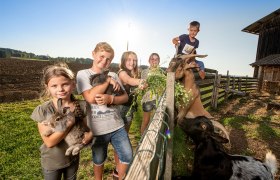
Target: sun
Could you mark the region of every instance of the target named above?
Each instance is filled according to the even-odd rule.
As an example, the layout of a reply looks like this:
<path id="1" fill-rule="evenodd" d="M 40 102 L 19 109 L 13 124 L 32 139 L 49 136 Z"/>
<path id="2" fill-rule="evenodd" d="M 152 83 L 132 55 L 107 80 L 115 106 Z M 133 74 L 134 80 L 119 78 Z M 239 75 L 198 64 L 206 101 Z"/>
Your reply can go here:
<path id="1" fill-rule="evenodd" d="M 135 44 L 139 39 L 139 28 L 135 22 L 130 21 L 122 19 L 121 19 L 117 21 L 116 20 L 113 30 L 112 28 L 114 34 L 114 38 L 117 42 L 121 43 L 123 47 L 125 47 L 126 50 L 129 50 L 131 45 Z"/>

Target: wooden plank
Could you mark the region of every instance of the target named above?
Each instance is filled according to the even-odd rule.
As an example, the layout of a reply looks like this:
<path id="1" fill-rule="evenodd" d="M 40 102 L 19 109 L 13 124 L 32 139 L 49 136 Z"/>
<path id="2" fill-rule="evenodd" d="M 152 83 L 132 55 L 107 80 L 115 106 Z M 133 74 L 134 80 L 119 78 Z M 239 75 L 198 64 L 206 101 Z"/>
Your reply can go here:
<path id="1" fill-rule="evenodd" d="M 206 102 L 208 100 L 212 99 L 212 96 L 208 96 L 201 99 L 202 102 Z"/>
<path id="2" fill-rule="evenodd" d="M 214 91 L 211 89 L 207 89 L 209 90 L 204 90 L 200 92 L 201 96 L 207 94 L 211 93 L 212 92 Z"/>
<path id="3" fill-rule="evenodd" d="M 228 91 L 238 95 L 245 96 L 247 94 L 244 92 L 232 89 L 229 89 Z"/>
<path id="4" fill-rule="evenodd" d="M 175 85 L 174 87 L 175 81 L 175 73 L 172 72 L 171 74 L 171 72 L 167 74 L 167 80 L 166 87 L 167 85 L 166 92 L 167 96 L 166 98 L 167 108 L 167 112 L 169 116 L 168 125 L 169 125 L 170 135 L 170 139 L 167 144 L 166 161 L 165 165 L 165 169 L 164 180 L 171 180 L 172 178 L 172 167 L 173 157 L 172 159 L 173 153 L 173 143 L 174 125 L 174 93 Z"/>
<path id="5" fill-rule="evenodd" d="M 215 73 L 214 74 L 218 72 L 217 70 L 205 68 L 205 72 L 211 73 Z"/>

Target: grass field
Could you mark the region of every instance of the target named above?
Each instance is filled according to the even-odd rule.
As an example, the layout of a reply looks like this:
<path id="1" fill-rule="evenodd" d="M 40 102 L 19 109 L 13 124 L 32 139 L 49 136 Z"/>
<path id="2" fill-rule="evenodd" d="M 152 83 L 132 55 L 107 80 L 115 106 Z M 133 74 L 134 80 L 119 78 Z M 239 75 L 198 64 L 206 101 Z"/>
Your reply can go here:
<path id="1" fill-rule="evenodd" d="M 42 142 L 37 129 L 37 123 L 30 118 L 31 113 L 36 106 L 41 103 L 37 100 L 30 101 L 27 101 L 15 103 L 4 103 L 0 104 L 0 139 L 1 143 L 0 150 L 0 179 L 43 179 L 42 173 L 41 173 L 40 156 L 39 148 Z M 90 148 L 86 148 L 82 150 L 81 155 L 80 166 L 78 175 L 79 179 L 93 179 L 93 170 L 92 157 Z M 130 130 L 130 135 L 132 146 L 136 147 L 140 138 L 141 108 L 136 112 L 134 120 Z M 105 173 L 104 179 L 111 175 L 114 165 L 112 145 L 109 149 L 109 155 L 105 166 L 104 175 Z"/>
<path id="2" fill-rule="evenodd" d="M 43 179 L 41 171 L 39 148 L 42 142 L 37 129 L 37 124 L 30 117 L 33 110 L 40 102 L 37 100 L 33 100 L 15 103 L 0 103 L 0 140 L 1 144 L 0 149 L 0 179 Z M 270 148 L 275 153 L 279 152 L 280 133 L 279 124 L 279 116 L 275 115 L 258 115 L 255 110 L 255 116 L 253 113 L 238 115 L 234 114 L 225 116 L 220 118 L 220 122 L 226 126 L 226 128 L 231 130 L 231 138 L 233 147 L 232 152 L 235 153 L 255 156 L 260 157 L 265 154 L 265 149 Z M 174 137 L 173 176 L 180 176 L 189 174 L 191 170 L 193 160 L 191 147 L 186 140 L 186 137 L 182 130 L 175 126 Z M 86 148 L 81 152 L 80 169 L 79 167 L 78 179 L 94 179 L 91 152 L 90 148 Z M 130 137 L 134 150 L 140 139 L 140 127 L 142 116 L 141 108 L 139 107 L 132 124 L 130 131 Z M 114 166 L 112 147 L 110 145 L 108 158 L 105 164 L 104 179 L 111 179 L 112 173 Z M 236 112 L 248 104 L 241 99 L 237 102 L 242 103 L 240 107 L 238 106 L 232 112 Z M 221 108 L 211 113 L 220 113 L 227 108 L 221 106 Z M 252 98 L 247 99 L 252 101 Z"/>

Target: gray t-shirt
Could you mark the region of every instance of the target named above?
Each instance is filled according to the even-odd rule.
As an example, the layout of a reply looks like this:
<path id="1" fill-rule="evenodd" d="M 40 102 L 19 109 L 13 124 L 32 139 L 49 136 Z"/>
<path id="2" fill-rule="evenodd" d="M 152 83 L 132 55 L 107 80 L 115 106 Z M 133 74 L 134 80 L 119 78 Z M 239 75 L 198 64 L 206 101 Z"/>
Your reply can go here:
<path id="1" fill-rule="evenodd" d="M 88 124 L 94 136 L 102 135 L 110 133 L 119 129 L 123 127 L 124 126 L 124 122 L 120 114 L 119 107 L 116 105 L 112 105 L 108 107 L 105 105 L 89 104 L 90 108 L 91 109 L 87 112 L 88 120 Z M 83 92 L 92 88 L 92 86 L 90 82 L 90 77 L 96 73 L 90 69 L 84 69 L 86 70 L 82 70 L 78 71 L 77 76 L 77 91 L 80 95 Z M 108 75 L 112 77 L 114 79 L 120 84 L 122 89 L 124 90 L 123 86 L 122 86 L 120 81 L 118 78 L 117 74 L 110 72 Z"/>
<path id="2" fill-rule="evenodd" d="M 67 143 L 63 140 L 62 140 L 55 146 L 51 148 L 49 148 L 44 144 L 42 144 L 40 148 L 41 156 L 41 164 L 44 169 L 49 170 L 55 170 L 63 168 L 70 166 L 70 164 L 79 158 L 79 155 L 74 156 L 70 155 L 71 156 L 65 156 L 65 153 L 68 147 Z M 31 118 L 32 119 L 37 122 L 41 122 L 50 119 L 55 112 L 56 111 L 52 101 L 48 101 L 36 107 L 32 113 Z M 78 100 L 79 104 L 83 112 L 86 113 L 86 102 L 81 100 Z M 81 119 L 76 119 L 76 121 Z"/>

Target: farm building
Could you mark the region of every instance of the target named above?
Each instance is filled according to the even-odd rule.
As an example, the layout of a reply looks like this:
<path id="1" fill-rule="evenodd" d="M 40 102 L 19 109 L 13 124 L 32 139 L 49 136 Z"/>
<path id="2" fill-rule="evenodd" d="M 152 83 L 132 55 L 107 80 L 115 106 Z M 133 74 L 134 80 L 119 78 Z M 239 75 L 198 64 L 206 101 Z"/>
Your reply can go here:
<path id="1" fill-rule="evenodd" d="M 249 65 L 254 66 L 254 77 L 258 78 L 259 84 L 259 90 L 263 90 L 274 94 L 276 93 L 280 94 L 280 9 L 279 9 L 264 17 L 243 29 L 242 31 L 254 34 L 259 35 L 257 50 L 256 58 L 255 62 Z"/>

